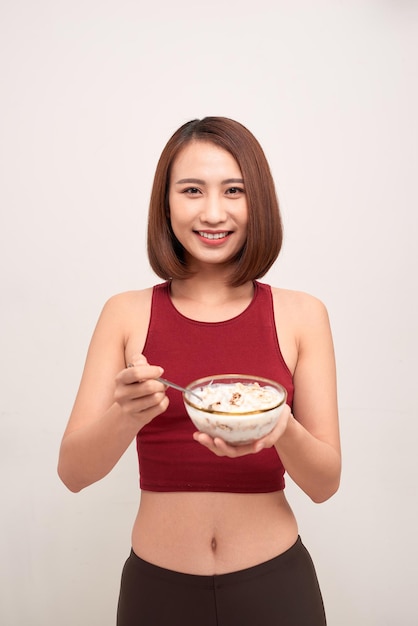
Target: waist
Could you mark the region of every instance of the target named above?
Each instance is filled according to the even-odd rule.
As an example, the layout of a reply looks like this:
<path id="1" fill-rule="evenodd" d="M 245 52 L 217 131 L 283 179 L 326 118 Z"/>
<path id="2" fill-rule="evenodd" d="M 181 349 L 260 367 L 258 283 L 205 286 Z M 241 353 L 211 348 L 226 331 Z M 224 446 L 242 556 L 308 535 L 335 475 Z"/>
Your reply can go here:
<path id="1" fill-rule="evenodd" d="M 166 493 L 143 491 L 138 514 L 134 525 L 132 537 L 132 548 L 139 557 L 158 566 L 184 573 L 207 575 L 227 573 L 259 564 L 284 552 L 294 544 L 298 535 L 297 523 L 282 491 L 258 494 L 249 494 L 193 492 L 189 493 L 181 492 Z"/>

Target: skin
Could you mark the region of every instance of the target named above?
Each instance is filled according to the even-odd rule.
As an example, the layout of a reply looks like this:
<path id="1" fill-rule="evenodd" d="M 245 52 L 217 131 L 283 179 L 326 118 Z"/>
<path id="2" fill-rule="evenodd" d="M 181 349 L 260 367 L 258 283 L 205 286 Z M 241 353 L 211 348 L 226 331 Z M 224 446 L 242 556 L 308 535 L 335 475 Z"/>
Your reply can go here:
<path id="1" fill-rule="evenodd" d="M 150 312 L 152 289 L 117 294 L 104 307 L 91 341 L 80 386 L 61 446 L 58 470 L 61 478 L 70 490 L 79 491 L 104 477 L 115 465 L 144 425 L 166 410 L 168 403 L 164 385 L 155 380 L 164 373 L 160 364 L 148 364 L 141 351 L 145 341 Z M 273 557 L 292 546 L 298 535 L 297 523 L 283 492 L 256 494 L 157 492 L 143 491 L 132 534 L 132 547 L 140 557 L 163 567 L 194 574 L 219 574 L 251 566 Z M 277 331 L 283 356 L 294 377 L 295 390 L 292 414 L 288 406 L 273 432 L 249 446 L 235 447 L 201 433 L 194 433 L 195 445 L 205 446 L 216 455 L 234 457 L 246 454 L 257 454 L 262 448 L 275 447 L 289 475 L 314 502 L 323 502 L 335 493 L 339 485 L 341 466 L 333 343 L 326 308 L 319 300 L 305 293 L 272 288 L 275 318 L 280 321 Z M 188 144 L 178 156 L 172 167 L 169 192 L 170 218 L 174 232 L 186 251 L 186 259 L 196 272 L 190 280 L 172 280 L 172 301 L 178 311 L 189 318 L 209 322 L 226 320 L 241 313 L 250 303 L 253 296 L 252 281 L 236 288 L 228 286 L 230 261 L 246 240 L 248 210 L 242 177 L 238 165 L 229 153 L 210 143 L 198 141 Z"/>
<path id="2" fill-rule="evenodd" d="M 237 163 L 229 153 L 209 143 L 191 142 L 178 156 L 173 166 L 169 193 L 170 219 L 174 233 L 186 251 L 185 260 L 193 269 L 213 271 L 216 264 L 216 276 L 220 270 L 229 271 L 228 263 L 242 248 L 246 239 L 248 210 L 242 175 Z"/>

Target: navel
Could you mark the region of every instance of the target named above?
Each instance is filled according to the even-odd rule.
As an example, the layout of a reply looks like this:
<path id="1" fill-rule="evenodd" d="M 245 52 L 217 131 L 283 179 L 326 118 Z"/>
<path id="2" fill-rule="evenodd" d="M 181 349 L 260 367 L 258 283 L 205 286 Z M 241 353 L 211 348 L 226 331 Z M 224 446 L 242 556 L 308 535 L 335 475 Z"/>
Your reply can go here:
<path id="1" fill-rule="evenodd" d="M 217 548 L 217 542 L 215 537 L 212 537 L 211 544 L 211 548 L 213 552 L 215 552 Z"/>

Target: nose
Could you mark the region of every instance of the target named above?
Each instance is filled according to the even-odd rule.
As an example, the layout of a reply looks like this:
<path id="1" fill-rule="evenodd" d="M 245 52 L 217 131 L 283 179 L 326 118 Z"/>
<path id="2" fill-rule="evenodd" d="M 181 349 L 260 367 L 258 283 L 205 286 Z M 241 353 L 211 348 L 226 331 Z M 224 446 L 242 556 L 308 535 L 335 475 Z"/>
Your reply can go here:
<path id="1" fill-rule="evenodd" d="M 227 219 L 227 214 L 224 205 L 223 199 L 216 194 L 209 194 L 206 198 L 204 204 L 202 212 L 199 218 L 204 222 L 210 224 L 218 224 L 223 222 Z"/>

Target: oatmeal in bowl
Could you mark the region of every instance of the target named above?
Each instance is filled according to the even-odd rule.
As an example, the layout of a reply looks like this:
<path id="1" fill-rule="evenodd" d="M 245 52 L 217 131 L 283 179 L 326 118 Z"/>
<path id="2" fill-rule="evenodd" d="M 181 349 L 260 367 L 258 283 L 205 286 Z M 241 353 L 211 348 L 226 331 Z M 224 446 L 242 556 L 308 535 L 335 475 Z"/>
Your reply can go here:
<path id="1" fill-rule="evenodd" d="M 277 423 L 286 403 L 287 395 L 286 389 L 277 382 L 257 376 L 233 374 L 209 376 L 199 379 L 187 385 L 186 390 L 191 390 L 201 398 L 200 402 L 187 391 L 182 394 L 186 410 L 190 418 L 198 430 L 206 433 L 213 437 L 219 437 L 234 445 L 241 445 L 250 443 L 268 434 Z"/>

